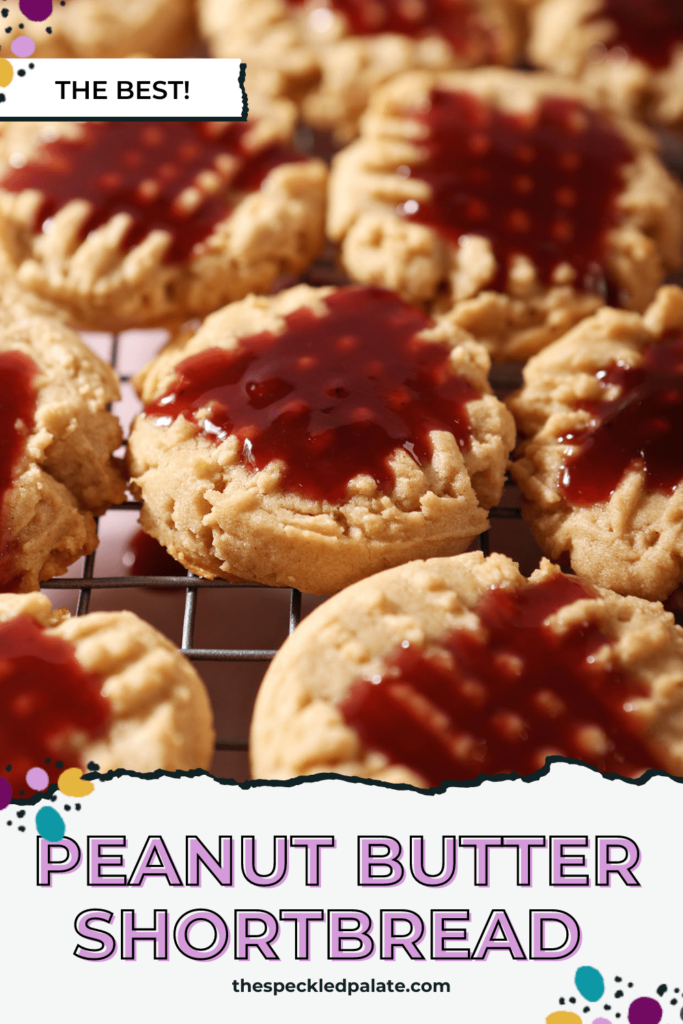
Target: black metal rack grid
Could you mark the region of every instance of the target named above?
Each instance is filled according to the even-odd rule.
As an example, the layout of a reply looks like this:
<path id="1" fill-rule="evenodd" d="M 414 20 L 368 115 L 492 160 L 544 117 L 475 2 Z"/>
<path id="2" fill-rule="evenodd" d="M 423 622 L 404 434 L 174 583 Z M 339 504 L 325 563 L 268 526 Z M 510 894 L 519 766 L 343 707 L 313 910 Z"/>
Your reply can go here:
<path id="1" fill-rule="evenodd" d="M 213 581 L 201 578 L 188 571 L 185 576 L 143 576 L 121 575 L 97 576 L 98 550 L 85 558 L 81 577 L 54 578 L 42 584 L 42 589 L 52 591 L 77 591 L 76 615 L 84 615 L 89 611 L 93 592 L 139 589 L 184 591 L 181 650 L 191 661 L 198 663 L 235 663 L 254 662 L 266 665 L 275 655 L 276 649 L 230 648 L 225 647 L 203 648 L 195 645 L 195 633 L 198 620 L 199 591 L 219 590 L 228 591 L 246 590 L 261 591 L 271 589 L 252 584 L 238 584 L 218 579 Z M 496 366 L 492 375 L 494 388 L 500 397 L 519 384 L 520 377 L 519 367 Z M 513 487 L 508 483 L 503 504 L 491 510 L 492 520 L 519 520 L 521 516 Z M 220 731 L 216 743 L 216 752 L 246 753 L 248 746 L 247 735 L 221 736 Z M 302 595 L 298 590 L 289 589 L 287 633 L 292 633 L 302 618 Z M 119 336 L 111 335 L 109 361 L 123 383 L 130 382 L 130 375 L 119 373 Z M 129 500 L 110 509 L 105 515 L 117 512 L 139 513 L 140 502 Z M 478 545 L 485 555 L 489 553 L 490 545 L 488 533 L 478 537 Z M 221 685 L 230 686 L 227 674 Z M 496 550 L 506 549 L 504 544 L 497 543 Z"/>

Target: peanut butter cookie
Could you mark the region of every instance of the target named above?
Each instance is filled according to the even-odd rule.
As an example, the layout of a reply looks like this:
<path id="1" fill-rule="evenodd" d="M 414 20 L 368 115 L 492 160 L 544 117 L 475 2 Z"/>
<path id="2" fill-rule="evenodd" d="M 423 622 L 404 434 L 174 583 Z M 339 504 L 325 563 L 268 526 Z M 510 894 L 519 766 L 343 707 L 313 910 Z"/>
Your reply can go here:
<path id="1" fill-rule="evenodd" d="M 545 562 L 527 581 L 507 556 L 477 552 L 400 566 L 360 582 L 314 610 L 287 640 L 269 667 L 258 695 L 251 731 L 251 758 L 254 778 L 281 779 L 326 772 L 425 787 L 448 781 L 512 773 L 527 775 L 543 767 L 549 754 L 574 758 L 626 778 L 652 767 L 683 775 L 683 631 L 660 605 L 599 590 Z"/>
<path id="2" fill-rule="evenodd" d="M 670 285 L 660 290 L 656 299 L 643 316 L 607 308 L 583 322 L 528 363 L 524 371 L 524 387 L 508 401 L 524 437 L 511 471 L 527 501 L 523 512 L 542 550 L 556 561 L 566 559 L 583 578 L 621 593 L 663 601 L 683 580 L 683 290 Z"/>
<path id="3" fill-rule="evenodd" d="M 30 298 L 28 308 L 21 302 L 0 308 L 0 590 L 37 590 L 39 582 L 64 572 L 69 565 L 98 546 L 94 517 L 125 497 L 125 485 L 119 465 L 111 456 L 123 439 L 119 423 L 106 407 L 119 397 L 118 381 L 113 371 L 87 348 L 80 338 L 57 318 L 35 315 Z"/>
<path id="4" fill-rule="evenodd" d="M 331 593 L 375 571 L 419 555 L 462 552 L 487 526 L 487 510 L 501 498 L 507 453 L 515 442 L 511 418 L 488 385 L 487 352 L 444 316 L 433 320 L 387 291 L 369 288 L 313 288 L 302 284 L 271 298 L 251 297 L 213 314 L 192 338 L 173 344 L 138 377 L 145 410 L 133 426 L 127 454 L 134 489 L 144 501 L 140 524 L 178 560 L 199 575 L 294 587 L 317 594 Z"/>
<path id="5" fill-rule="evenodd" d="M 683 225 L 682 190 L 659 161 L 653 136 L 637 123 L 603 113 L 576 84 L 541 74 L 486 68 L 465 72 L 436 73 L 418 72 L 396 78 L 376 94 L 364 119 L 361 137 L 336 156 L 333 164 L 328 224 L 331 237 L 340 243 L 343 266 L 355 279 L 396 289 L 407 300 L 438 310 L 454 307 L 455 320 L 486 345 L 494 358 L 524 360 L 608 301 L 643 312 L 669 269 L 679 266 Z"/>
<path id="6" fill-rule="evenodd" d="M 65 611 L 53 611 L 45 595 L 25 595 L 0 595 L 0 644 L 3 672 L 0 681 L 0 748 L 4 762 L 12 765 L 11 777 L 22 781 L 27 770 L 35 764 L 45 765 L 52 782 L 56 782 L 61 769 L 78 766 L 84 769 L 93 760 L 102 772 L 120 768 L 141 772 L 209 768 L 214 742 L 212 714 L 206 689 L 193 667 L 166 638 L 131 612 L 93 613 L 71 619 Z"/>
<path id="7" fill-rule="evenodd" d="M 0 143 L 0 244 L 21 285 L 64 308 L 80 327 L 104 330 L 173 323 L 209 312 L 252 291 L 263 292 L 283 273 L 297 274 L 306 267 L 323 245 L 326 166 L 320 161 L 304 157 L 289 146 L 296 112 L 288 102 L 271 103 L 268 114 L 245 123 L 165 122 L 6 124 Z"/>

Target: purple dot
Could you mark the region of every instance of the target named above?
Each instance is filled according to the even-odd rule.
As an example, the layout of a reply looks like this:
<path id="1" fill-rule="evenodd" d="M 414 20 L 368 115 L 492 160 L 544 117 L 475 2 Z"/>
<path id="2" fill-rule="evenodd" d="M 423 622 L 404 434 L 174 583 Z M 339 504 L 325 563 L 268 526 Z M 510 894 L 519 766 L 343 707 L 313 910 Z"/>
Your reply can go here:
<path id="1" fill-rule="evenodd" d="M 7 779 L 0 777 L 0 810 L 5 809 L 10 803 L 12 795 L 12 788 Z"/>
<path id="2" fill-rule="evenodd" d="M 49 781 L 49 777 L 46 771 L 39 767 L 33 767 L 26 773 L 26 781 L 30 788 L 37 791 L 42 791 L 47 788 Z"/>
<path id="3" fill-rule="evenodd" d="M 18 57 L 24 58 L 32 56 L 35 50 L 35 43 L 29 36 L 19 36 L 12 41 L 11 46 L 12 53 Z"/>
<path id="4" fill-rule="evenodd" d="M 611 1024 L 611 1022 L 607 1019 L 603 1017 L 601 1017 L 596 1019 L 591 1023 L 594 1024 Z"/>
<path id="5" fill-rule="evenodd" d="M 629 1007 L 628 1014 L 628 1019 L 631 1024 L 659 1024 L 663 1015 L 663 1011 L 659 1002 L 649 997 L 640 997 L 632 1002 Z"/>
<path id="6" fill-rule="evenodd" d="M 20 0 L 19 8 L 22 14 L 31 21 L 44 21 L 52 15 L 53 4 L 52 0 Z"/>

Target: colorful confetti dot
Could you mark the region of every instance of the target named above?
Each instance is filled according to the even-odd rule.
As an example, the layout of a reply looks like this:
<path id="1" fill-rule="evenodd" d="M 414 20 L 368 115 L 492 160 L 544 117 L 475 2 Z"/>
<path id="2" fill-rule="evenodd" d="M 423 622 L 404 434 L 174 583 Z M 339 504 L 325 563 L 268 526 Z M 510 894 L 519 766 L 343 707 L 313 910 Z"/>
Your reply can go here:
<path id="1" fill-rule="evenodd" d="M 80 768 L 69 768 L 62 772 L 58 779 L 58 787 L 61 793 L 67 796 L 78 797 L 84 797 L 92 793 L 94 789 L 93 783 L 82 778 L 82 772 Z"/>
<path id="2" fill-rule="evenodd" d="M 591 1023 L 594 1024 L 611 1024 L 611 1022 L 607 1019 L 603 1017 L 601 1017 L 596 1019 Z"/>
<path id="3" fill-rule="evenodd" d="M 20 0 L 19 9 L 24 16 L 33 21 L 43 21 L 51 16 L 53 8 L 53 0 Z"/>
<path id="4" fill-rule="evenodd" d="M 0 810 L 6 808 L 10 803 L 12 795 L 12 789 L 10 784 L 6 778 L 0 778 Z"/>
<path id="5" fill-rule="evenodd" d="M 580 968 L 576 971 L 575 978 L 575 984 L 580 994 L 588 1001 L 595 1002 L 599 1000 L 603 995 L 605 990 L 605 986 L 603 977 L 599 971 L 593 967 L 585 966 Z"/>
<path id="6" fill-rule="evenodd" d="M 0 86 L 5 87 L 9 85 L 14 77 L 14 73 L 12 65 L 6 58 L 0 58 Z"/>
<path id="7" fill-rule="evenodd" d="M 567 1011 L 557 1011 L 550 1014 L 546 1019 L 546 1024 L 581 1024 L 581 1018 L 575 1013 Z"/>
<path id="8" fill-rule="evenodd" d="M 12 41 L 11 46 L 12 53 L 16 56 L 22 58 L 26 58 L 32 56 L 35 51 L 35 43 L 29 36 L 19 36 Z"/>
<path id="9" fill-rule="evenodd" d="M 66 829 L 64 821 L 61 816 L 54 808 L 45 806 L 36 813 L 36 827 L 39 834 L 42 838 L 49 842 L 60 842 L 64 837 Z"/>
<path id="10" fill-rule="evenodd" d="M 659 1024 L 663 1015 L 662 1007 L 658 1001 L 649 997 L 640 997 L 632 1002 L 629 1007 L 628 1014 L 628 1019 L 631 1024 Z"/>
<path id="11" fill-rule="evenodd" d="M 46 771 L 39 767 L 33 767 L 26 773 L 26 782 L 34 791 L 42 791 L 46 789 L 49 784 L 49 777 Z"/>

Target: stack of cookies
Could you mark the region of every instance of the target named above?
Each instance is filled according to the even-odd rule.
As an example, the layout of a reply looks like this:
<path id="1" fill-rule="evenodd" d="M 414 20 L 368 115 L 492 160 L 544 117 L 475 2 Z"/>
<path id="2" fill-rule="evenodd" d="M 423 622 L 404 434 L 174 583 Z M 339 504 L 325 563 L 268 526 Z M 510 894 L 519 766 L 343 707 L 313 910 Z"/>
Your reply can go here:
<path id="1" fill-rule="evenodd" d="M 198 0 L 151 0 L 131 7 L 72 0 L 79 31 L 64 17 L 44 55 L 121 56 L 140 48 L 155 56 L 188 53 L 196 30 L 209 54 L 247 61 L 248 123 L 7 124 L 0 135 L 0 255 L 5 286 L 0 328 L 0 584 L 15 647 L 13 685 L 21 688 L 22 631 L 71 648 L 93 716 L 35 740 L 37 749 L 116 767 L 209 767 L 213 728 L 206 696 L 194 670 L 138 620 L 64 622 L 32 592 L 96 546 L 95 519 L 129 492 L 141 503 L 141 527 L 184 568 L 201 577 L 333 595 L 294 632 L 270 667 L 255 706 L 251 750 L 254 775 L 276 779 L 325 771 L 425 786 L 495 774 L 532 774 L 555 753 L 631 778 L 652 767 L 683 775 L 678 707 L 683 697 L 683 632 L 659 601 L 676 605 L 683 578 L 683 290 L 668 282 L 683 258 L 683 188 L 661 160 L 658 131 L 675 141 L 683 120 L 683 20 L 672 0 L 377 0 Z M 90 352 L 74 330 L 115 330 L 168 327 L 171 339 L 134 380 L 142 405 L 119 463 L 120 429 L 109 408 L 118 395 L 116 376 Z M 546 559 L 528 580 L 506 555 L 470 552 L 501 500 L 508 467 L 523 496 L 523 515 Z M 121 633 L 148 662 L 147 677 L 155 695 L 154 727 L 124 706 L 116 681 L 134 662 L 109 666 L 109 646 Z M 492 363 L 524 364 L 522 388 L 502 402 L 489 380 Z"/>

